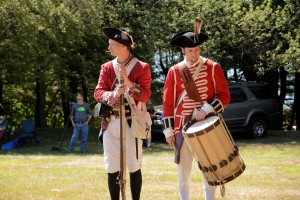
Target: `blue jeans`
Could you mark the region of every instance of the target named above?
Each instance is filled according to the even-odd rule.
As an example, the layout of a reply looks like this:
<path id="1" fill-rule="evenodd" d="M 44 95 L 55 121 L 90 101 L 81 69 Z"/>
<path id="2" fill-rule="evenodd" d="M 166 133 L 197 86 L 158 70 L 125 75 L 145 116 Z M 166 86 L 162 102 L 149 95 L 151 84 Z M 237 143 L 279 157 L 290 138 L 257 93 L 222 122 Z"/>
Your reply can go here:
<path id="1" fill-rule="evenodd" d="M 81 139 L 80 152 L 82 153 L 84 150 L 86 146 L 88 136 L 89 126 L 87 124 L 83 123 L 84 124 L 76 123 L 75 128 L 73 130 L 73 134 L 71 138 L 70 145 L 68 151 L 71 152 L 73 151 L 76 143 L 78 139 L 79 133 L 81 133 Z"/>

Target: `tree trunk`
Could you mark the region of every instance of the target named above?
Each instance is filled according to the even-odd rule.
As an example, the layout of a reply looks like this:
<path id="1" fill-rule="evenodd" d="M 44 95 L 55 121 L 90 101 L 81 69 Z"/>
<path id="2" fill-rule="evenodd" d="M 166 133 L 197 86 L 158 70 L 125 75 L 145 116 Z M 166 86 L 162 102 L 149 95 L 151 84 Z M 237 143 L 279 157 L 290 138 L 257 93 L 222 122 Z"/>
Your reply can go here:
<path id="1" fill-rule="evenodd" d="M 300 106 L 298 102 L 300 101 L 300 73 L 298 72 L 296 72 L 295 75 L 295 91 L 294 96 L 295 96 L 294 100 L 295 106 L 296 118 L 296 122 L 297 130 L 300 130 Z"/>
<path id="2" fill-rule="evenodd" d="M 242 55 L 241 66 L 243 66 L 245 67 L 242 67 L 243 73 L 245 77 L 246 80 L 249 81 L 257 81 L 258 78 L 255 70 L 253 58 L 249 55 L 248 54 L 244 54 Z"/>
<path id="3" fill-rule="evenodd" d="M 227 74 L 228 71 L 227 70 L 223 70 L 223 74 L 224 74 L 226 80 L 228 81 L 228 72 Z"/>
<path id="4" fill-rule="evenodd" d="M 3 82 L 1 78 L 0 80 L 0 115 L 4 115 L 5 113 L 5 112 L 4 108 L 2 104 L 3 104 Z"/>
<path id="5" fill-rule="evenodd" d="M 293 128 L 293 126 L 295 118 L 295 107 L 296 103 L 294 100 L 292 108 L 291 113 L 290 121 L 287 127 L 287 130 L 292 130 Z"/>
<path id="6" fill-rule="evenodd" d="M 169 68 L 166 67 L 163 63 L 162 57 L 160 54 L 160 66 L 162 70 L 164 75 L 165 75 L 166 78 L 167 76 L 167 75 Z"/>
<path id="7" fill-rule="evenodd" d="M 1 77 L 0 82 L 0 106 L 3 102 L 3 82 Z"/>
<path id="8" fill-rule="evenodd" d="M 278 98 L 278 84 L 279 76 L 277 68 L 278 67 L 271 69 L 267 71 L 266 72 L 263 79 L 265 81 L 269 84 L 272 94 L 277 98 Z"/>
<path id="9" fill-rule="evenodd" d="M 281 121 L 280 119 L 281 126 L 280 126 L 282 129 L 283 125 L 283 107 L 286 96 L 287 88 L 287 76 L 288 72 L 283 68 L 285 67 L 280 67 L 280 82 L 281 80 L 280 88 L 279 105 L 278 104 L 279 110 L 279 111 L 281 114 Z"/>
<path id="10" fill-rule="evenodd" d="M 280 125 L 276 126 L 281 129 L 282 129 L 283 125 L 283 104 L 285 99 L 286 93 L 286 78 L 287 72 L 283 69 L 285 68 L 280 67 L 280 75 L 281 85 L 280 92 L 280 96 L 278 96 L 278 92 L 279 86 L 278 87 L 279 77 L 278 68 L 276 67 L 266 71 L 266 72 L 263 78 L 263 81 L 268 83 L 272 93 L 278 102 L 278 111 L 280 114 Z"/>
<path id="11" fill-rule="evenodd" d="M 247 67 L 249 68 L 244 68 L 243 71 L 245 78 L 247 81 L 257 81 L 258 79 L 256 73 L 253 69 L 255 68 L 253 67 Z"/>
<path id="12" fill-rule="evenodd" d="M 278 86 L 279 76 L 277 68 L 272 68 L 274 69 L 271 69 L 267 71 L 266 72 L 264 76 L 262 81 L 268 83 L 268 84 L 270 88 L 272 93 L 279 102 L 281 100 L 278 97 Z"/>
<path id="13" fill-rule="evenodd" d="M 39 70 L 38 68 L 35 75 L 36 81 L 36 86 L 35 90 L 36 94 L 35 115 L 36 127 L 46 127 L 47 125 L 46 120 L 45 103 L 46 95 L 45 76 L 45 72 L 41 66 Z"/>
<path id="14" fill-rule="evenodd" d="M 82 87 L 82 94 L 84 98 L 84 101 L 87 102 L 89 101 L 87 101 L 88 93 L 88 88 L 84 77 L 81 77 L 82 85 L 81 83 Z"/>
<path id="15" fill-rule="evenodd" d="M 237 83 L 238 80 L 237 67 L 234 67 L 234 74 L 233 78 L 234 76 L 234 81 L 236 81 Z"/>

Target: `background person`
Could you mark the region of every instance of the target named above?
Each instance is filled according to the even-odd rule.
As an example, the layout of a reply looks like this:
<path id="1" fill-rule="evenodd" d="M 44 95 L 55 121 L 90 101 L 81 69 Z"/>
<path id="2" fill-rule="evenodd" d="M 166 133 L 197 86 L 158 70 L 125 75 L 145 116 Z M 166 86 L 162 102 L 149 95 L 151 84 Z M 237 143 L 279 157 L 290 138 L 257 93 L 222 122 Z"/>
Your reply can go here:
<path id="1" fill-rule="evenodd" d="M 221 113 L 224 109 L 224 107 L 228 105 L 230 100 L 230 95 L 227 83 L 222 70 L 219 64 L 200 56 L 200 44 L 207 40 L 208 36 L 200 31 L 202 23 L 197 17 L 195 26 L 200 28 L 193 31 L 187 31 L 179 33 L 173 37 L 170 44 L 181 48 L 182 53 L 185 55 L 183 61 L 171 67 L 168 73 L 164 87 L 163 101 L 164 119 L 164 123 L 165 127 L 164 132 L 167 143 L 171 146 L 176 145 L 176 150 L 175 161 L 178 165 L 178 183 L 181 200 L 190 200 L 190 176 L 192 168 L 193 154 L 183 139 L 182 128 L 192 113 L 192 119 L 203 120 L 209 113 L 214 112 Z M 195 71 L 199 70 L 194 82 L 202 100 L 202 102 L 198 102 L 190 98 L 187 94 L 181 99 L 181 95 L 185 89 L 183 80 L 182 80 L 179 69 L 179 66 L 186 65 L 192 76 Z M 205 192 L 205 199 L 210 200 L 214 199 L 215 193 L 215 187 L 209 185 L 203 175 L 203 184 Z"/>
<path id="2" fill-rule="evenodd" d="M 130 181 L 131 195 L 133 200 L 139 200 L 142 186 L 142 175 L 141 171 L 142 159 L 142 145 L 143 141 L 141 139 L 133 137 L 130 132 L 131 120 L 131 111 L 126 99 L 132 99 L 136 105 L 140 102 L 146 102 L 149 100 L 151 93 L 150 89 L 151 81 L 151 72 L 148 64 L 137 59 L 130 53 L 130 49 L 134 48 L 135 44 L 131 36 L 127 33 L 118 29 L 106 27 L 107 28 L 103 28 L 104 34 L 109 38 L 108 42 L 109 44 L 108 49 L 113 57 L 115 55 L 115 59 L 103 64 L 100 71 L 99 80 L 94 92 L 94 97 L 97 101 L 109 107 L 109 114 L 103 114 L 100 136 L 103 136 L 103 142 L 105 165 L 108 175 L 108 184 L 111 200 L 119 200 L 120 192 L 120 187 L 117 180 L 120 169 L 120 96 L 124 93 L 125 109 L 125 115 L 127 117 L 122 119 L 127 122 L 126 125 L 126 164 L 130 174 Z M 124 80 L 124 84 L 119 84 L 119 78 L 122 76 Z"/>
<path id="3" fill-rule="evenodd" d="M 83 102 L 83 97 L 81 94 L 77 94 L 76 99 L 77 99 L 77 103 L 73 103 L 71 111 L 71 120 L 73 128 L 73 132 L 68 150 L 68 152 L 73 152 L 74 148 L 79 136 L 79 134 L 81 134 L 81 138 L 80 153 L 83 153 L 86 147 L 88 136 L 89 128 L 88 124 L 92 116 L 92 112 L 88 103 Z"/>

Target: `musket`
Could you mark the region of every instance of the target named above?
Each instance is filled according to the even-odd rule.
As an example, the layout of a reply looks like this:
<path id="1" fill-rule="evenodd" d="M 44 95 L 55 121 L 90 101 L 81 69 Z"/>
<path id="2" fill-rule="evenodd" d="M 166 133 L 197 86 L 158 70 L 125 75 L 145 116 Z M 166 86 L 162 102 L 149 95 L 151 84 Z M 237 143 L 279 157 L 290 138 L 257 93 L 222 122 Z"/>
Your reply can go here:
<path id="1" fill-rule="evenodd" d="M 127 122 L 125 116 L 124 93 L 120 97 L 120 164 L 119 183 L 121 192 L 122 200 L 126 200 L 126 126 L 127 128 L 126 124 Z M 130 62 L 133 58 L 131 55 L 130 56 L 129 60 L 125 63 L 123 67 L 126 67 Z M 120 84 L 124 84 L 124 79 L 121 75 L 120 78 Z"/>
<path id="2" fill-rule="evenodd" d="M 121 191 L 122 199 L 122 200 L 126 200 L 126 122 L 127 124 L 126 119 L 124 122 L 125 115 L 124 96 L 124 94 L 123 93 L 120 97 L 120 166 L 119 183 Z M 123 77 L 120 77 L 120 84 L 124 84 L 124 80 Z"/>

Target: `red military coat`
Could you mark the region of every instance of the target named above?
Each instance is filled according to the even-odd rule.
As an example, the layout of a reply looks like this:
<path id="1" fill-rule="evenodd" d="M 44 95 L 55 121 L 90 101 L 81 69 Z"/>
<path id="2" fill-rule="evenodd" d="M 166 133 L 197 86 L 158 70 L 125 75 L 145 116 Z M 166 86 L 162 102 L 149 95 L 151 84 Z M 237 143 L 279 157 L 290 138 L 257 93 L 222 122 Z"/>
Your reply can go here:
<path id="1" fill-rule="evenodd" d="M 181 129 L 194 109 L 195 108 L 201 109 L 202 103 L 193 100 L 189 98 L 187 94 L 182 99 L 179 103 L 179 101 L 183 91 L 185 91 L 184 84 L 181 79 L 179 70 L 178 65 L 174 65 L 176 66 L 171 67 L 167 75 L 166 81 L 164 86 L 163 105 L 164 114 L 165 130 L 164 132 L 167 137 L 171 135 L 170 130 L 174 130 L 175 135 L 177 138 L 178 133 Z M 198 67 L 201 67 L 199 72 L 195 80 L 196 86 L 203 102 L 203 103 L 207 102 L 213 107 L 216 112 L 222 112 L 227 105 L 229 104 L 230 100 L 230 95 L 226 79 L 221 68 L 219 64 L 207 59 L 200 57 L 200 63 L 194 66 L 190 66 L 187 64 L 192 76 Z"/>
<path id="2" fill-rule="evenodd" d="M 149 64 L 143 62 L 134 58 L 130 63 L 133 63 L 132 69 L 128 75 L 129 80 L 134 83 L 134 87 L 128 92 L 133 98 L 137 104 L 140 100 L 140 102 L 146 102 L 149 100 L 151 93 L 150 87 L 152 79 L 151 78 L 151 73 L 150 69 Z M 99 77 L 98 83 L 94 91 L 94 97 L 97 102 L 113 107 L 117 106 L 110 104 L 109 100 L 113 99 L 114 90 L 113 92 L 114 87 L 113 84 L 119 82 L 117 81 L 115 82 L 116 77 L 116 73 L 114 68 L 117 64 L 117 59 L 108 62 L 102 65 Z M 102 119 L 100 135 L 107 129 L 108 122 L 105 116 Z M 114 102 L 119 102 L 118 99 L 115 99 Z M 129 64 L 129 68 L 131 64 Z"/>
<path id="3" fill-rule="evenodd" d="M 129 80 L 135 84 L 136 88 L 133 95 L 132 96 L 136 102 L 140 101 L 142 102 L 146 102 L 149 100 L 151 93 L 150 87 L 152 79 L 151 78 L 151 73 L 150 68 L 148 64 L 143 62 L 136 59 L 136 63 L 135 65 L 130 72 L 128 76 Z M 116 74 L 113 66 L 116 59 L 114 61 L 110 61 L 102 65 L 97 85 L 94 92 L 94 97 L 96 101 L 101 103 L 105 103 L 105 99 L 104 98 L 107 93 L 111 92 L 111 89 L 115 79 L 116 79 Z"/>

